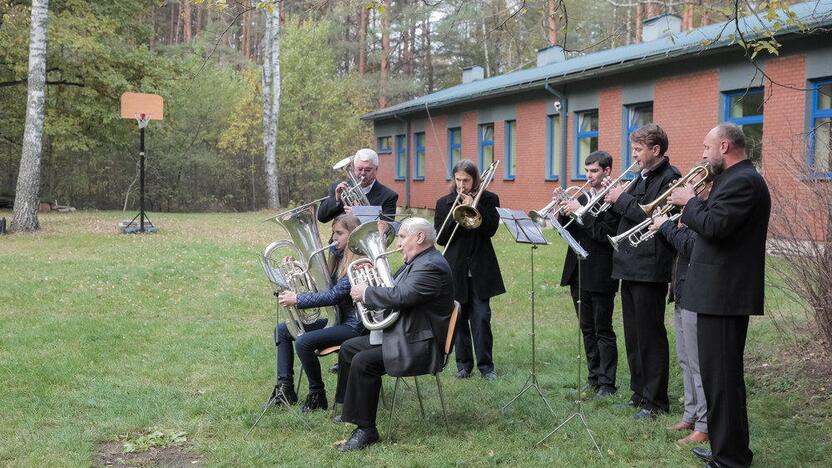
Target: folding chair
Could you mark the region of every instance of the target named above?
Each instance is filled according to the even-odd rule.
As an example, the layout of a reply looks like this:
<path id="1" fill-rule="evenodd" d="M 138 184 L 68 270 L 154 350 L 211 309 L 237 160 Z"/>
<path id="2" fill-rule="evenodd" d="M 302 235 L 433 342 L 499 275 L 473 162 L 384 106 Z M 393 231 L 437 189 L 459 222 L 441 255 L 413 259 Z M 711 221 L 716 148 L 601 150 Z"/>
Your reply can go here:
<path id="1" fill-rule="evenodd" d="M 451 315 L 443 351 L 444 354 L 442 366 L 437 372 L 432 374 L 435 378 L 442 408 L 446 430 L 450 435 L 450 428 L 448 423 L 446 407 L 440 379 L 438 374 L 442 372 L 448 363 L 449 356 L 453 349 L 455 334 L 455 330 L 460 309 L 460 304 L 455 300 Z M 389 423 L 390 427 L 389 431 L 392 436 L 394 425 L 393 427 L 396 397 L 399 382 L 403 377 L 397 377 L 395 382 L 390 412 Z M 424 408 L 417 376 L 413 376 L 422 417 L 425 418 Z"/>

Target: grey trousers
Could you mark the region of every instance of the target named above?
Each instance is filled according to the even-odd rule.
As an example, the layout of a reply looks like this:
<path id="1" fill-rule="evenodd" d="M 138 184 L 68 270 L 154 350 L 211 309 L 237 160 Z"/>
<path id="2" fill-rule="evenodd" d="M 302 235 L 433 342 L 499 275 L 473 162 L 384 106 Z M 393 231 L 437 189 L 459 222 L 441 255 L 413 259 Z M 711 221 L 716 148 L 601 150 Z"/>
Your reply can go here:
<path id="1" fill-rule="evenodd" d="M 696 431 L 707 433 L 707 407 L 700 373 L 697 332 L 697 314 L 682 308 L 676 305 L 675 312 L 676 348 L 678 361 L 682 370 L 684 391 L 684 411 L 682 419 L 687 422 L 693 423 Z"/>

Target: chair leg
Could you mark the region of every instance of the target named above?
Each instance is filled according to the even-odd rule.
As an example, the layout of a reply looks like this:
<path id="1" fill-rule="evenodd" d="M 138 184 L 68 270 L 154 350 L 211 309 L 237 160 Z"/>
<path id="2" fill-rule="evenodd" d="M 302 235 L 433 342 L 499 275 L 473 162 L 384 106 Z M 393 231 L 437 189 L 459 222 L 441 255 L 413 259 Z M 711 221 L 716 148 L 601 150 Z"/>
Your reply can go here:
<path id="1" fill-rule="evenodd" d="M 398 387 L 399 382 L 401 378 L 397 377 L 394 384 L 394 389 L 391 403 L 389 421 L 389 438 L 392 439 L 394 430 L 394 415 L 396 398 Z"/>
<path id="2" fill-rule="evenodd" d="M 436 380 L 438 392 L 440 399 L 441 404 L 443 413 L 443 417 L 447 433 L 450 435 L 451 433 L 448 421 L 447 415 L 444 398 L 441 383 L 438 374 L 433 374 Z"/>
<path id="3" fill-rule="evenodd" d="M 421 415 L 423 420 L 425 418 L 425 414 L 422 397 L 421 395 L 420 388 L 418 383 L 418 379 L 415 375 L 414 377 L 414 381 L 416 389 L 417 397 L 419 403 Z"/>
<path id="4" fill-rule="evenodd" d="M 304 371 L 302 367 L 301 366 L 297 383 L 296 391 L 296 395 L 300 393 L 301 382 L 302 384 L 303 379 Z"/>

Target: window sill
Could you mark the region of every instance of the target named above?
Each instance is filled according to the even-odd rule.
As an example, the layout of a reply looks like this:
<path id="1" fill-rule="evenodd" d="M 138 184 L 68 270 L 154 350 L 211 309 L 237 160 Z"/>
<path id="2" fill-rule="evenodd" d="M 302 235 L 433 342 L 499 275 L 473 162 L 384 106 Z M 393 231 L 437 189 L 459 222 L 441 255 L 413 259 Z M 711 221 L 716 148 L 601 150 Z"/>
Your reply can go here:
<path id="1" fill-rule="evenodd" d="M 557 181 L 559 180 L 559 176 L 547 176 L 543 179 L 546 181 Z"/>

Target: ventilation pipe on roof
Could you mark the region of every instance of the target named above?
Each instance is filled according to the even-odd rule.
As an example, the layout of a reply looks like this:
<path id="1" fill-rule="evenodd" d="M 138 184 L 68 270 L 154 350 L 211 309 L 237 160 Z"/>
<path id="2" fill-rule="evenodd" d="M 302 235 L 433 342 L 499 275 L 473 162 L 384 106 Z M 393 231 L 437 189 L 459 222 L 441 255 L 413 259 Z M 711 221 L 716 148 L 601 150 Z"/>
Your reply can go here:
<path id="1" fill-rule="evenodd" d="M 541 67 L 550 64 L 562 62 L 566 60 L 564 49 L 558 45 L 551 45 L 537 50 L 537 67 Z"/>
<path id="2" fill-rule="evenodd" d="M 474 66 L 465 67 L 463 70 L 462 83 L 464 84 L 469 83 L 475 81 L 484 79 L 484 68 L 478 65 L 472 65 Z"/>
<path id="3" fill-rule="evenodd" d="M 679 16 L 671 14 L 663 14 L 644 20 L 642 30 L 642 41 L 647 42 L 669 36 L 670 35 L 680 33 L 682 26 L 682 20 Z"/>

